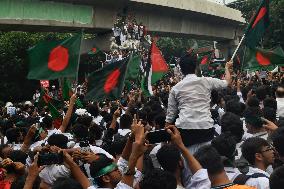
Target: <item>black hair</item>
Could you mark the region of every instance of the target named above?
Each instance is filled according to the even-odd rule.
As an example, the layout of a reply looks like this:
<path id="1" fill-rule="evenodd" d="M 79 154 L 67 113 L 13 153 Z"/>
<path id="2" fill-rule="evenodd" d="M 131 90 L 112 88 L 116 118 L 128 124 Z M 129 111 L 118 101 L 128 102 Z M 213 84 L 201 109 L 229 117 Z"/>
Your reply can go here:
<path id="1" fill-rule="evenodd" d="M 280 87 L 279 85 L 275 93 L 278 98 L 284 98 L 284 85 L 280 85 Z"/>
<path id="2" fill-rule="evenodd" d="M 26 160 L 28 156 L 27 154 L 20 150 L 13 150 L 9 156 L 10 159 L 14 162 L 20 162 L 24 164 L 24 165 L 26 164 Z"/>
<path id="3" fill-rule="evenodd" d="M 180 63 L 179 63 L 181 70 L 182 74 L 184 75 L 191 74 L 195 74 L 195 72 L 197 64 L 197 58 L 196 54 L 192 53 L 188 54 L 185 54 L 187 55 L 181 57 L 180 59 Z"/>
<path id="4" fill-rule="evenodd" d="M 89 129 L 89 139 L 91 143 L 95 141 L 93 140 L 100 140 L 103 134 L 103 130 L 100 126 L 95 123 L 92 123 L 91 127 Z"/>
<path id="5" fill-rule="evenodd" d="M 50 136 L 47 141 L 50 146 L 54 146 L 53 145 L 58 147 L 62 149 L 66 149 L 67 148 L 68 138 L 69 137 L 67 137 L 62 134 L 54 134 Z"/>
<path id="6" fill-rule="evenodd" d="M 256 92 L 256 97 L 261 101 L 263 101 L 266 97 L 268 95 L 268 91 L 266 86 L 261 86 L 257 88 L 255 92 Z"/>
<path id="7" fill-rule="evenodd" d="M 181 159 L 181 154 L 178 148 L 172 145 L 163 145 L 158 151 L 156 155 L 158 161 L 164 170 L 167 171 L 171 172 L 173 175 L 178 167 L 179 163 L 179 162 Z"/>
<path id="8" fill-rule="evenodd" d="M 221 173 L 223 170 L 224 172 L 224 166 L 220 155 L 216 149 L 210 145 L 208 145 L 200 148 L 194 155 L 195 157 L 199 162 L 203 168 L 207 169 L 208 174 L 211 175 L 215 175 Z"/>
<path id="9" fill-rule="evenodd" d="M 94 117 L 97 117 L 99 114 L 99 107 L 97 105 L 93 104 L 89 104 L 87 107 L 87 111 Z"/>
<path id="10" fill-rule="evenodd" d="M 268 107 L 264 107 L 262 111 L 263 113 L 263 117 L 268 120 L 274 122 L 276 121 L 276 110 L 272 108 Z"/>
<path id="11" fill-rule="evenodd" d="M 11 143 L 15 142 L 16 143 L 20 142 L 18 141 L 18 137 L 20 137 L 21 133 L 20 128 L 11 128 L 7 130 L 5 136 L 6 136 L 8 141 Z"/>
<path id="12" fill-rule="evenodd" d="M 216 137 L 211 141 L 211 145 L 217 150 L 220 155 L 225 157 L 230 161 L 224 161 L 224 166 L 233 166 L 232 161 L 236 160 L 235 159 L 236 145 L 237 144 L 234 138 L 231 134 L 232 133 L 222 133 L 222 134 Z"/>
<path id="13" fill-rule="evenodd" d="M 3 144 L 1 145 L 0 146 L 0 157 L 3 159 L 7 157 L 4 157 L 3 149 L 9 147 L 9 145 L 7 144 Z"/>
<path id="14" fill-rule="evenodd" d="M 259 107 L 249 107 L 245 110 L 244 115 L 245 118 L 247 123 L 249 123 L 252 127 L 257 128 L 262 128 L 263 126 L 263 124 L 261 118 L 263 115 Z"/>
<path id="15" fill-rule="evenodd" d="M 212 105 L 216 104 L 220 104 L 222 96 L 220 95 L 216 89 L 213 89 L 211 92 L 211 101 Z"/>
<path id="16" fill-rule="evenodd" d="M 274 98 L 268 97 L 264 99 L 263 103 L 264 107 L 269 107 L 275 109 L 273 110 L 277 110 L 277 102 Z"/>
<path id="17" fill-rule="evenodd" d="M 260 103 L 259 99 L 257 97 L 253 96 L 254 97 L 250 97 L 247 102 L 247 104 L 249 107 L 253 107 L 258 108 L 260 104 Z"/>
<path id="18" fill-rule="evenodd" d="M 57 179 L 56 180 L 53 184 L 52 187 L 52 189 L 60 189 L 64 188 L 73 189 L 83 189 L 83 188 L 78 181 L 77 181 L 73 179 L 64 177 L 64 178 L 62 177 Z"/>
<path id="19" fill-rule="evenodd" d="M 4 121 L 3 122 L 0 129 L 1 129 L 2 134 L 5 135 L 6 131 L 11 128 L 13 128 L 13 121 L 9 119 Z"/>
<path id="20" fill-rule="evenodd" d="M 164 171 L 160 169 L 153 169 L 153 170 L 144 175 L 143 179 L 139 184 L 140 189 L 176 189 L 177 185 L 177 183 L 176 179 L 173 174 L 170 173 L 166 171 Z"/>
<path id="21" fill-rule="evenodd" d="M 262 148 L 265 146 L 269 146 L 269 144 L 265 139 L 257 137 L 253 137 L 248 139 L 242 144 L 242 148 L 241 149 L 243 157 L 252 165 L 256 164 L 255 163 L 255 155 L 256 153 L 260 153 Z"/>
<path id="22" fill-rule="evenodd" d="M 113 160 L 107 157 L 106 155 L 102 154 L 96 154 L 100 157 L 97 160 L 93 161 L 90 165 L 90 174 L 95 180 L 99 187 L 103 187 L 104 185 L 103 181 L 102 181 L 101 177 L 97 178 L 95 178 L 95 177 L 97 173 L 98 172 L 103 168 L 113 163 Z"/>
<path id="23" fill-rule="evenodd" d="M 271 140 L 273 141 L 273 145 L 278 153 L 281 157 L 284 157 L 284 127 L 279 127 L 276 131 L 275 130 L 271 136 Z"/>
<path id="24" fill-rule="evenodd" d="M 26 181 L 26 176 L 22 176 L 18 177 L 13 183 L 12 181 L 12 184 L 10 189 L 23 189 Z M 40 184 L 41 180 L 39 176 L 38 176 L 34 182 L 33 183 L 32 189 L 38 189 L 40 188 Z"/>
<path id="25" fill-rule="evenodd" d="M 41 123 L 40 124 L 41 127 L 45 129 L 52 129 L 52 123 L 53 121 L 51 116 L 47 115 L 45 116 L 43 117 L 45 118 L 43 118 Z"/>
<path id="26" fill-rule="evenodd" d="M 128 139 L 128 137 L 117 134 L 115 135 L 114 136 L 114 140 L 111 146 L 111 150 L 110 148 L 109 153 L 115 157 L 118 155 L 121 155 L 126 144 Z M 120 137 L 115 137 L 118 136 Z"/>
<path id="27" fill-rule="evenodd" d="M 72 133 L 74 134 L 74 138 L 76 138 L 78 140 L 86 140 L 88 137 L 88 127 L 85 125 L 78 123 L 76 124 L 72 127 Z"/>
<path id="28" fill-rule="evenodd" d="M 93 119 L 92 117 L 87 115 L 82 115 L 84 116 L 79 116 L 76 122 L 80 124 L 82 124 L 88 127 L 90 126 Z"/>
<path id="29" fill-rule="evenodd" d="M 235 114 L 241 117 L 243 116 L 243 113 L 245 109 L 245 105 L 242 103 L 238 101 L 233 99 L 234 100 L 229 100 L 226 104 L 226 112 L 230 112 Z"/>
<path id="30" fill-rule="evenodd" d="M 243 123 L 240 118 L 240 117 L 232 113 L 228 112 L 224 114 L 221 119 L 221 131 L 222 133 L 229 132 L 233 135 L 235 140 L 238 144 L 240 142 L 243 136 L 244 132 L 243 127 Z"/>
<path id="31" fill-rule="evenodd" d="M 128 114 L 125 114 L 121 116 L 120 119 L 120 128 L 123 129 L 130 129 L 133 121 L 133 117 L 132 116 Z"/>
<path id="32" fill-rule="evenodd" d="M 159 129 L 163 129 L 165 127 L 166 121 L 165 122 L 166 118 L 166 116 L 164 114 L 160 114 L 156 116 L 155 119 L 155 124 L 158 125 L 159 125 Z"/>
<path id="33" fill-rule="evenodd" d="M 273 171 L 274 172 L 270 175 L 269 182 L 270 189 L 282 189 L 284 185 L 284 166 L 281 166 L 279 167 Z"/>

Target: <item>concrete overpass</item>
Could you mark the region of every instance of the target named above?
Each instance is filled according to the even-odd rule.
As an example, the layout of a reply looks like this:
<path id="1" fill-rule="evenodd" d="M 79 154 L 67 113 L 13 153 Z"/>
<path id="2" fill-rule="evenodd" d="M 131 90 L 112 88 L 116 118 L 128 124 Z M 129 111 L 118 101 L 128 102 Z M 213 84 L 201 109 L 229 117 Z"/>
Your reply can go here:
<path id="1" fill-rule="evenodd" d="M 122 11 L 123 8 L 127 7 L 129 12 L 134 14 L 138 22 L 142 22 L 152 32 L 162 36 L 175 36 L 220 41 L 238 39 L 235 37 L 240 35 L 240 25 L 244 24 L 245 20 L 241 17 L 241 12 L 221 5 L 204 0 L 103 0 L 44 0 L 0 0 L 0 31 L 55 31 L 64 32 L 77 31 L 84 27 L 85 32 L 94 33 L 106 32 L 110 31 L 116 18 L 117 13 Z"/>

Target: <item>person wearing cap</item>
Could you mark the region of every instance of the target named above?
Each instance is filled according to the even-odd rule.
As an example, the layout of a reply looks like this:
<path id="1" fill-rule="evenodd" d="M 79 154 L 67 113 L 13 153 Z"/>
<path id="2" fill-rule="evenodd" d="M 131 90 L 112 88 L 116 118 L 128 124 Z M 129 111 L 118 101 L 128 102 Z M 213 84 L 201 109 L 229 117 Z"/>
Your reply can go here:
<path id="1" fill-rule="evenodd" d="M 214 129 L 213 125 L 214 121 L 211 117 L 210 109 L 211 93 L 212 89 L 217 89 L 224 88 L 231 84 L 231 78 L 230 69 L 232 66 L 232 62 L 227 62 L 225 70 L 225 80 L 221 80 L 216 78 L 206 77 L 198 77 L 196 74 L 197 62 L 197 58 L 195 53 L 191 52 L 180 58 L 180 64 L 181 72 L 185 77 L 171 89 L 168 100 L 168 104 L 167 115 L 166 119 L 167 125 L 175 124 L 177 128 L 181 129 L 181 134 L 183 138 L 184 143 L 189 149 L 191 153 L 194 153 L 198 148 L 212 140 L 214 136 Z"/>

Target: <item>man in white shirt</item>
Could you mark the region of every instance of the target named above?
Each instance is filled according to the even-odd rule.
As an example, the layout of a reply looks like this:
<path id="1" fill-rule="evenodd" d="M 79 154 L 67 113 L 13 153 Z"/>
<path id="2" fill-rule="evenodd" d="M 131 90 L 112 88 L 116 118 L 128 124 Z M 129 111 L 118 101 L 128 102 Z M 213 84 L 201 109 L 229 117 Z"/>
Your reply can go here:
<path id="1" fill-rule="evenodd" d="M 280 117 L 284 117 L 284 86 L 282 85 L 283 86 L 278 86 L 278 87 L 275 93 L 276 97 L 277 105 L 277 115 Z"/>
<path id="2" fill-rule="evenodd" d="M 247 139 L 243 144 L 242 147 L 242 154 L 245 159 L 249 162 L 250 166 L 247 175 L 251 176 L 251 180 L 250 178 L 246 183 L 247 185 L 257 187 L 255 188 L 262 189 L 268 189 L 269 187 L 269 179 L 270 175 L 265 171 L 268 167 L 268 166 L 273 164 L 275 159 L 274 152 L 274 150 L 265 139 L 257 137 Z"/>
<path id="3" fill-rule="evenodd" d="M 213 139 L 214 135 L 213 120 L 211 116 L 210 110 L 211 92 L 214 89 L 224 88 L 231 84 L 231 78 L 230 69 L 233 63 L 227 63 L 225 73 L 225 80 L 207 77 L 197 77 L 195 74 L 196 70 L 197 60 L 196 56 L 193 52 L 182 57 L 180 61 L 180 65 L 181 71 L 185 77 L 185 78 L 175 85 L 172 89 L 169 95 L 168 104 L 167 115 L 166 119 L 167 125 L 171 124 L 175 124 L 179 129 L 182 129 L 181 134 L 183 138 L 184 142 L 187 147 L 191 147 L 188 149 L 193 153 L 197 150 L 202 143 L 206 143 Z"/>

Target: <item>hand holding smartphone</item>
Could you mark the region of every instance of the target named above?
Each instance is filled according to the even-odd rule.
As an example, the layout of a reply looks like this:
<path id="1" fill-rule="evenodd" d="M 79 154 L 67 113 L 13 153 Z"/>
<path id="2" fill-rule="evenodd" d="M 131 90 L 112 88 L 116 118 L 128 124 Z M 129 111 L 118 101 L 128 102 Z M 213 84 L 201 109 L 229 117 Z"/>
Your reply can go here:
<path id="1" fill-rule="evenodd" d="M 171 136 L 170 135 L 165 129 L 161 129 L 161 130 L 150 131 L 147 135 L 146 138 L 149 142 L 150 144 L 154 144 L 163 142 L 167 142 L 171 140 Z"/>

